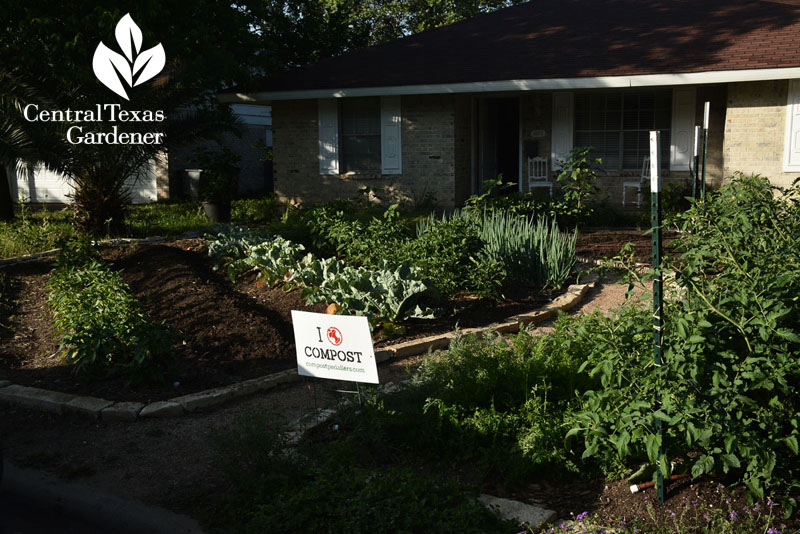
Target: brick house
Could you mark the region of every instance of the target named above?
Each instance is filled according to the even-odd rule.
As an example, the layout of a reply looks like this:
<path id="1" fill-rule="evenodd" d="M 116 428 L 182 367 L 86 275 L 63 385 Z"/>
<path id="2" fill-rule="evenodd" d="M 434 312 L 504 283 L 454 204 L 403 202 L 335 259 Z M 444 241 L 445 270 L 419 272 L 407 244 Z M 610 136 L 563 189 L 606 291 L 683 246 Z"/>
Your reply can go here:
<path id="1" fill-rule="evenodd" d="M 665 181 L 688 181 L 695 126 L 702 124 L 704 102 L 710 102 L 709 181 L 716 186 L 735 171 L 758 172 L 783 186 L 800 176 L 800 4 L 795 0 L 653 0 L 535 0 L 286 72 L 268 81 L 259 92 L 220 95 L 221 101 L 270 104 L 273 110 L 274 188 L 281 200 L 309 202 L 352 196 L 363 186 L 389 188 L 399 197 L 417 201 L 431 194 L 442 207 L 456 207 L 480 187 L 482 180 L 502 174 L 524 191 L 540 183 L 530 180 L 529 158 L 545 158 L 548 168 L 547 182 L 572 146 L 592 146 L 603 161 L 600 187 L 610 205 L 622 205 L 623 182 L 638 180 L 648 148 L 648 130 L 661 130 Z"/>

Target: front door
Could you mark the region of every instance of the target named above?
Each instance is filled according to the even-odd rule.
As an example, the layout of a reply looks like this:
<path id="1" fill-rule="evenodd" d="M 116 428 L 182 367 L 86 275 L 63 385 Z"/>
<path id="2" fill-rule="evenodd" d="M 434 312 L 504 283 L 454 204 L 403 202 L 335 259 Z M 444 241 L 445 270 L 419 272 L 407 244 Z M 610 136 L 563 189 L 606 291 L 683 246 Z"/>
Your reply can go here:
<path id="1" fill-rule="evenodd" d="M 497 179 L 501 174 L 503 181 L 518 184 L 520 178 L 519 145 L 519 99 L 515 97 L 508 98 L 484 98 L 477 100 L 476 149 L 476 162 L 474 192 L 482 192 L 484 180 Z M 517 191 L 518 185 L 507 189 Z"/>

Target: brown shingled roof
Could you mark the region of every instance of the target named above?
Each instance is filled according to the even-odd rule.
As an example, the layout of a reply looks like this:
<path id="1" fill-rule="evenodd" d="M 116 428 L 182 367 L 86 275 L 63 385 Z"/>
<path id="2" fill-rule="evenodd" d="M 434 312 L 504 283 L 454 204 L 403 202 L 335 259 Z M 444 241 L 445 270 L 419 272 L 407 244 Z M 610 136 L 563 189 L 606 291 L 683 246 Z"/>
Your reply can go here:
<path id="1" fill-rule="evenodd" d="M 397 86 L 509 80 L 520 80 L 654 74 L 666 74 L 800 66 L 800 5 L 791 0 L 659 0 L 532 0 L 526 3 L 386 43 L 355 51 L 308 66 L 289 71 L 270 80 L 261 90 L 275 91 Z"/>

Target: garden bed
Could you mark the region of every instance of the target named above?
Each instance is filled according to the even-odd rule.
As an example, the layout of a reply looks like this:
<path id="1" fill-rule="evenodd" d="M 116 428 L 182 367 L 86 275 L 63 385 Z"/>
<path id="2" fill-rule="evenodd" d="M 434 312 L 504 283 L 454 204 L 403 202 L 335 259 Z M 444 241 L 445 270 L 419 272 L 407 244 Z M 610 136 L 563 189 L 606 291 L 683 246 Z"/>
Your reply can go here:
<path id="1" fill-rule="evenodd" d="M 152 320 L 167 322 L 181 333 L 173 348 L 177 358 L 177 367 L 164 384 L 129 388 L 122 378 L 89 381 L 77 379 L 60 359 L 45 287 L 53 263 L 48 262 L 20 265 L 4 269 L 9 282 L 8 301 L 17 301 L 2 308 L 0 339 L 4 354 L 0 367 L 0 378 L 24 385 L 122 401 L 158 401 L 295 367 L 296 361 L 290 312 L 294 310 L 324 311 L 325 305 L 306 306 L 298 290 L 286 292 L 279 288 L 256 287 L 256 273 L 247 273 L 233 284 L 222 274 L 213 270 L 204 242 L 199 239 L 188 239 L 168 244 L 105 250 L 103 256 L 117 269 L 122 270 L 124 278 Z M 375 334 L 376 347 L 450 331 L 457 327 L 467 328 L 488 325 L 513 315 L 542 307 L 561 291 L 541 292 L 528 287 L 517 286 L 508 289 L 501 301 L 480 300 L 466 295 L 458 296 L 447 305 L 455 312 L 434 320 L 409 320 L 403 337 L 386 338 L 379 329 Z"/>
<path id="2" fill-rule="evenodd" d="M 578 257 L 584 259 L 600 260 L 613 257 L 620 253 L 621 248 L 627 243 L 633 244 L 634 261 L 642 263 L 650 263 L 652 259 L 652 236 L 644 230 L 590 230 L 578 233 L 577 244 Z M 663 231 L 663 250 L 668 253 L 672 250 L 672 244 L 677 238 L 679 234 L 673 231 Z"/>

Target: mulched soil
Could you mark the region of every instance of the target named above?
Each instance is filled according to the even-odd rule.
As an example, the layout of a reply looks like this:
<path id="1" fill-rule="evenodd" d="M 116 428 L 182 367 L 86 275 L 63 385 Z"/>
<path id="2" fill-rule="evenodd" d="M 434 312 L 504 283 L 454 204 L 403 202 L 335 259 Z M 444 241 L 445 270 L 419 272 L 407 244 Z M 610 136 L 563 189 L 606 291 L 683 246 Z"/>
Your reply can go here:
<path id="1" fill-rule="evenodd" d="M 295 310 L 324 311 L 324 304 L 308 308 L 301 299 L 299 291 L 286 292 L 279 288 L 257 287 L 255 273 L 248 273 L 232 284 L 223 274 L 213 271 L 203 240 L 189 239 L 167 244 L 105 250 L 104 257 L 120 270 L 147 314 L 153 319 L 167 322 L 180 333 L 173 349 L 178 361 L 174 374 L 162 385 L 128 387 L 122 378 L 87 382 L 76 378 L 59 359 L 57 340 L 44 286 L 52 268 L 52 262 L 22 265 L 4 270 L 9 281 L 8 304 L 0 309 L 0 342 L 3 348 L 0 360 L 0 378 L 24 385 L 117 400 L 152 402 L 264 375 L 294 367 L 296 360 L 290 311 Z M 554 298 L 560 292 L 543 292 L 527 287 L 507 287 L 506 298 L 499 301 L 480 300 L 465 296 L 454 300 L 444 317 L 434 320 L 412 320 L 405 325 L 407 329 L 402 338 L 387 338 L 378 331 L 375 337 L 376 348 L 402 341 L 450 331 L 458 326 L 465 328 L 492 324 L 512 315 L 536 309 Z"/>
<path id="2" fill-rule="evenodd" d="M 172 325 L 181 335 L 173 347 L 179 363 L 165 385 L 130 387 L 120 378 L 89 382 L 75 378 L 59 359 L 57 341 L 44 285 L 53 266 L 50 262 L 27 264 L 5 269 L 4 305 L 0 305 L 0 378 L 26 385 L 117 400 L 153 401 L 166 399 L 287 369 L 296 365 L 290 310 L 324 311 L 324 304 L 308 308 L 301 299 L 298 291 L 286 292 L 278 288 L 257 287 L 254 273 L 245 274 L 233 285 L 224 275 L 213 271 L 202 239 L 188 239 L 167 244 L 105 250 L 104 255 L 123 275 L 148 315 Z M 544 292 L 520 286 L 506 288 L 504 300 L 490 301 L 463 296 L 452 301 L 443 317 L 435 320 L 410 320 L 402 338 L 387 338 L 379 331 L 374 335 L 376 349 L 397 342 L 450 331 L 457 327 L 470 328 L 499 322 L 512 315 L 537 309 L 557 296 L 559 292 Z M 635 231 L 603 231 L 580 234 L 578 242 L 579 256 L 591 258 L 612 256 L 628 241 L 636 243 L 637 259 L 646 260 L 650 245 L 650 236 Z"/>
<path id="3" fill-rule="evenodd" d="M 590 230 L 579 233 L 577 240 L 578 257 L 596 260 L 601 260 L 607 258 L 612 258 L 619 254 L 622 247 L 629 242 L 634 245 L 634 261 L 642 263 L 650 263 L 652 259 L 652 236 L 644 230 Z M 662 246 L 665 253 L 674 250 L 674 242 L 680 235 L 675 231 L 664 231 L 662 237 Z"/>

